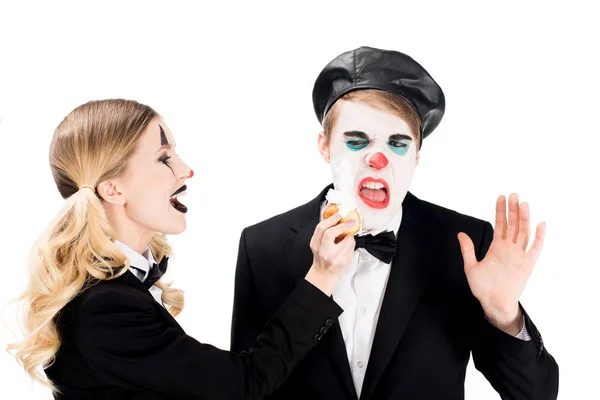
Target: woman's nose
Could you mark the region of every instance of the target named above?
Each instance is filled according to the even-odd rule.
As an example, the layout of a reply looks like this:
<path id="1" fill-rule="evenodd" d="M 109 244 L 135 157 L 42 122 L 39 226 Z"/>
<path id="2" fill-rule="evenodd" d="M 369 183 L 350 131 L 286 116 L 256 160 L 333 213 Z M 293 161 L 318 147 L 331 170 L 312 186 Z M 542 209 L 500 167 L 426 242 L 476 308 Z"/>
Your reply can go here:
<path id="1" fill-rule="evenodd" d="M 179 180 L 180 179 L 188 179 L 193 177 L 194 175 L 194 171 L 182 160 L 180 160 L 181 164 L 179 165 L 180 171 L 178 171 Z"/>
<path id="2" fill-rule="evenodd" d="M 386 167 L 389 163 L 388 159 L 387 158 L 383 153 L 379 152 L 373 154 L 368 158 L 367 162 L 370 168 L 371 167 L 377 169 L 375 170 L 380 170 Z"/>

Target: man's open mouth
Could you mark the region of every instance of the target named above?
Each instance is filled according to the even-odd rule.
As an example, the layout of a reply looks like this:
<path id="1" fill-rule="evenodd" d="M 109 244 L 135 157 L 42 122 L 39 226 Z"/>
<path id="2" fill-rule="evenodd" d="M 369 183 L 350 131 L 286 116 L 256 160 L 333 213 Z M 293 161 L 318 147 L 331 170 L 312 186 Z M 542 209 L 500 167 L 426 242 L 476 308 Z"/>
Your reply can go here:
<path id="1" fill-rule="evenodd" d="M 358 188 L 358 193 L 360 198 L 367 206 L 378 209 L 382 209 L 387 207 L 390 199 L 389 190 L 389 186 L 385 180 L 368 177 L 361 181 Z"/>
<path id="2" fill-rule="evenodd" d="M 187 186 L 185 185 L 181 187 L 171 195 L 170 200 L 169 200 L 171 205 L 178 211 L 182 213 L 186 213 L 188 209 L 187 208 L 186 206 L 181 203 L 178 199 L 181 196 L 185 195 L 186 193 Z"/>

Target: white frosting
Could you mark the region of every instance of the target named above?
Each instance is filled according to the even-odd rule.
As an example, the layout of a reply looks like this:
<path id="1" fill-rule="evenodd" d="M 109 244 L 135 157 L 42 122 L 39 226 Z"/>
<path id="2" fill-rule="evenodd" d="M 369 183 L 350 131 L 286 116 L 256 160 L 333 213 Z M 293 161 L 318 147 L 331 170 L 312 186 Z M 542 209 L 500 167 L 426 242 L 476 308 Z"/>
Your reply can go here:
<path id="1" fill-rule="evenodd" d="M 338 212 L 342 218 L 346 217 L 354 210 L 358 210 L 355 197 L 347 194 L 347 193 L 335 190 L 336 189 L 330 189 L 327 194 L 326 198 L 329 203 L 335 203 L 338 207 Z"/>
<path id="2" fill-rule="evenodd" d="M 329 203 L 333 203 L 337 205 L 339 214 L 343 218 L 347 217 L 352 211 L 356 210 L 361 217 L 360 211 L 358 208 L 354 184 L 354 172 L 350 161 L 342 157 L 337 157 L 330 164 L 334 185 L 334 189 L 330 189 L 325 197 Z M 360 219 L 360 230 L 362 230 L 362 216 Z"/>
<path id="3" fill-rule="evenodd" d="M 354 173 L 352 165 L 349 160 L 343 157 L 334 158 L 330 164 L 334 186 L 334 188 L 338 191 L 351 195 L 354 193 Z"/>

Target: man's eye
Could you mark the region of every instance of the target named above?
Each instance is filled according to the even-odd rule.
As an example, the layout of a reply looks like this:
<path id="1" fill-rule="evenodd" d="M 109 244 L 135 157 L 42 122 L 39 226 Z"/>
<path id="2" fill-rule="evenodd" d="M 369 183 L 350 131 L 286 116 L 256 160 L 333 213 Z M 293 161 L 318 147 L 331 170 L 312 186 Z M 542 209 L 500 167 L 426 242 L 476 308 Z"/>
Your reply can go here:
<path id="1" fill-rule="evenodd" d="M 394 140 L 392 140 L 388 142 L 389 145 L 393 147 L 400 148 L 405 148 L 409 146 L 405 143 Z"/>
<path id="2" fill-rule="evenodd" d="M 350 141 L 346 141 L 346 144 L 349 149 L 354 150 L 358 150 L 363 148 L 367 146 L 369 142 L 368 141 L 358 140 L 348 140 Z"/>

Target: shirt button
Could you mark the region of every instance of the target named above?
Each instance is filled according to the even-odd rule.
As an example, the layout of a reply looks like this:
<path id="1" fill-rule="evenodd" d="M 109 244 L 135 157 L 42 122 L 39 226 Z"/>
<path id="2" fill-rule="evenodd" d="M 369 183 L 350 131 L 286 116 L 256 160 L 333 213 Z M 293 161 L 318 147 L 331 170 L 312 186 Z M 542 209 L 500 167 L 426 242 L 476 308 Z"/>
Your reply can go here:
<path id="1" fill-rule="evenodd" d="M 366 314 L 366 307 L 360 307 L 360 311 L 362 314 Z"/>
<path id="2" fill-rule="evenodd" d="M 359 368 L 363 368 L 364 367 L 364 363 L 360 361 L 357 363 L 357 364 Z"/>
<path id="3" fill-rule="evenodd" d="M 365 252 L 364 251 L 361 255 L 361 259 L 364 261 L 366 261 L 368 258 L 368 254 Z"/>

